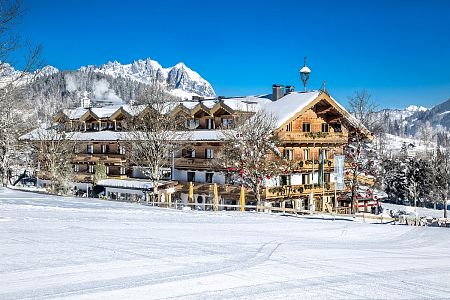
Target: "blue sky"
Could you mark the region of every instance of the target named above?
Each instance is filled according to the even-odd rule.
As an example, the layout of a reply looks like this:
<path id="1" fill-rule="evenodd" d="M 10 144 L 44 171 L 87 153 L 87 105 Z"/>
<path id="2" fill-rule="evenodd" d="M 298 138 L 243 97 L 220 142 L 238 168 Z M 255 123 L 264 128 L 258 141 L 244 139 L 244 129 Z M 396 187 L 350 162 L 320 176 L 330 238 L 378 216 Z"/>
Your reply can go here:
<path id="1" fill-rule="evenodd" d="M 330 93 L 345 105 L 348 97 L 357 89 L 366 88 L 381 107 L 404 107 L 410 104 L 431 106 L 450 98 L 450 1 L 263 1 L 158 1 L 40 0 L 23 0 L 27 12 L 20 25 L 21 35 L 34 43 L 43 44 L 43 61 L 60 69 L 75 69 L 86 64 L 101 64 L 111 60 L 129 63 L 136 59 L 151 57 L 167 67 L 181 61 L 199 73 L 213 85 L 217 94 L 226 96 L 268 93 L 273 83 L 292 84 L 300 88 L 298 71 L 306 54 L 312 72 L 309 86 L 318 89 L 325 79 Z"/>

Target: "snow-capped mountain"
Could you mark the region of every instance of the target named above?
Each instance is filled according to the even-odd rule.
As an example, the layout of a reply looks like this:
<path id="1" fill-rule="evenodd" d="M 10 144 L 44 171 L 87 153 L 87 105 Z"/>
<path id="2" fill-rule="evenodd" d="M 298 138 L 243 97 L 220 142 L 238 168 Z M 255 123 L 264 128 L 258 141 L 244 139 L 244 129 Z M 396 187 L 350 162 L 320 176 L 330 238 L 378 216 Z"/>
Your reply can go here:
<path id="1" fill-rule="evenodd" d="M 404 137 L 405 136 L 413 136 L 427 123 L 437 131 L 445 131 L 450 132 L 450 98 L 448 100 L 429 109 L 422 106 L 410 105 L 403 110 L 397 109 L 384 109 L 374 113 L 374 118 L 380 121 L 386 133 Z"/>
<path id="2" fill-rule="evenodd" d="M 34 74 L 37 76 L 43 77 L 45 76 L 49 76 L 59 72 L 60 70 L 52 66 L 48 65 L 40 69 L 35 71 Z"/>
<path id="3" fill-rule="evenodd" d="M 149 58 L 144 60 L 138 60 L 128 64 L 122 64 L 116 61 L 97 66 L 90 65 L 81 67 L 77 70 L 63 71 L 51 66 L 46 66 L 32 73 L 24 74 L 5 63 L 0 65 L 0 85 L 5 85 L 12 82 L 23 87 L 26 100 L 38 116 L 50 115 L 63 108 L 80 106 L 80 94 L 87 91 L 93 103 L 97 105 L 117 104 L 128 103 L 140 95 L 144 95 L 148 86 L 156 81 L 165 86 L 174 99 L 190 99 L 194 96 L 214 97 L 215 93 L 210 83 L 203 78 L 196 72 L 187 67 L 184 63 L 179 63 L 172 67 L 164 68 L 157 62 Z M 20 77 L 20 80 L 13 80 Z"/>
<path id="4" fill-rule="evenodd" d="M 411 112 L 415 113 L 413 112 L 423 111 L 427 111 L 428 109 L 428 108 L 421 106 L 411 105 L 407 107 L 406 106 L 405 111 Z"/>
<path id="5" fill-rule="evenodd" d="M 129 64 L 122 64 L 116 61 L 107 63 L 97 67 L 90 65 L 85 67 L 81 67 L 78 71 L 86 73 L 92 72 L 105 74 L 115 78 L 124 78 L 146 84 L 150 84 L 156 80 L 161 83 L 165 84 L 168 88 L 175 96 L 183 98 L 191 98 L 193 95 L 209 97 L 214 97 L 215 93 L 210 83 L 204 79 L 196 72 L 187 67 L 184 63 L 179 63 L 172 67 L 164 68 L 156 61 L 148 58 L 145 60 L 137 60 Z"/>

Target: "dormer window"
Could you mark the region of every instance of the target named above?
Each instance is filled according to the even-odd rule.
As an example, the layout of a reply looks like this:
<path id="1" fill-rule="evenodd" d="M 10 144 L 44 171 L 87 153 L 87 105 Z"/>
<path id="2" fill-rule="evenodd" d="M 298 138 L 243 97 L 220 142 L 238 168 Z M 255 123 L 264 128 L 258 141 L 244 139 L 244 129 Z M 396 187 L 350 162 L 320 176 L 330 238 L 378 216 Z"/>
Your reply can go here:
<path id="1" fill-rule="evenodd" d="M 222 118 L 222 128 L 229 129 L 227 128 L 232 128 L 232 124 L 233 122 L 231 121 L 234 121 L 230 118 Z"/>
<path id="2" fill-rule="evenodd" d="M 214 129 L 215 127 L 214 120 L 213 118 L 210 118 L 206 119 L 206 125 L 207 129 Z"/>
<path id="3" fill-rule="evenodd" d="M 197 119 L 190 119 L 186 120 L 186 128 L 189 129 L 196 129 L 199 125 L 199 120 Z"/>

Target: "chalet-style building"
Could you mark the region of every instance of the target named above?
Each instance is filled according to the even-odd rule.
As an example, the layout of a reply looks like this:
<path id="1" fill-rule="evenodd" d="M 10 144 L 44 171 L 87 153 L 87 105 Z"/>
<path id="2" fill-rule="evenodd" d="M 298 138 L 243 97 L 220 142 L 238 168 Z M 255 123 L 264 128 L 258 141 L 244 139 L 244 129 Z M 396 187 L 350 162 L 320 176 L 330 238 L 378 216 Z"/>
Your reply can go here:
<path id="1" fill-rule="evenodd" d="M 344 147 L 348 142 L 350 133 L 357 123 L 356 119 L 325 91 L 294 92 L 292 87 L 274 85 L 272 93 L 268 95 L 209 99 L 196 98 L 192 100 L 175 103 L 167 113 L 188 115 L 185 130 L 190 132 L 181 149 L 174 154 L 173 162 L 164 169 L 164 179 L 176 183 L 172 198 L 180 203 L 188 204 L 189 183 L 193 182 L 194 205 L 203 209 L 209 209 L 212 202 L 212 184 L 218 184 L 220 204 L 239 205 L 240 185 L 233 185 L 233 178 L 227 174 L 226 170 L 218 168 L 212 163 L 223 144 L 223 130 L 233 129 L 236 119 L 249 117 L 259 109 L 263 109 L 277 118 L 277 132 L 280 139 L 279 150 L 294 166 L 291 173 L 282 175 L 267 182 L 262 197 L 266 202 L 274 206 L 322 210 L 329 210 L 337 204 L 338 207 L 349 207 L 343 196 L 339 202 L 334 198 L 343 192 L 335 190 L 334 165 L 334 156 L 343 154 Z M 68 132 L 75 132 L 71 138 L 78 142 L 72 163 L 75 176 L 75 184 L 80 190 L 91 186 L 96 166 L 99 162 L 105 164 L 108 179 L 118 179 L 112 183 L 116 188 L 120 188 L 120 182 L 124 182 L 123 189 L 115 193 L 107 193 L 107 197 L 120 198 L 117 193 L 127 193 L 125 182 L 132 180 L 145 180 L 142 175 L 141 166 L 132 166 L 126 152 L 130 141 L 125 134 L 127 121 L 139 115 L 146 108 L 127 105 L 93 108 L 85 105 L 86 107 L 63 110 L 56 115 L 55 122 L 63 125 Z M 323 153 L 323 181 L 319 182 L 319 154 Z M 247 198 L 248 203 L 252 203 L 252 196 L 250 192 Z M 38 177 L 45 183 L 45 178 L 42 174 Z"/>

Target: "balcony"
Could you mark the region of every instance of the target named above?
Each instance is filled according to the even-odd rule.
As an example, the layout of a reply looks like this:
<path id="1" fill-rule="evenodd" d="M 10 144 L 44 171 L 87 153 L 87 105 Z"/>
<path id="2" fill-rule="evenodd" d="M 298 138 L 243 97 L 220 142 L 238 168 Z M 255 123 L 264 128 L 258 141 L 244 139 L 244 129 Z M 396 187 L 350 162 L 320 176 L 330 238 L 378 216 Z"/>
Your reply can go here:
<path id="1" fill-rule="evenodd" d="M 85 172 L 81 172 L 79 173 L 75 173 L 74 177 L 74 181 L 78 182 L 89 183 L 93 182 L 93 175 L 94 174 Z"/>
<path id="2" fill-rule="evenodd" d="M 304 160 L 298 161 L 292 160 L 294 161 L 290 161 L 292 170 L 297 171 L 312 170 L 313 166 L 313 161 L 311 160 Z M 326 159 L 325 158 L 324 163 L 325 170 L 334 170 L 334 159 Z M 319 168 L 319 162 L 316 158 L 314 161 L 314 169 L 316 172 Z"/>
<path id="3" fill-rule="evenodd" d="M 211 169 L 214 165 L 213 166 L 214 159 L 195 158 L 175 158 L 175 168 L 188 169 Z"/>
<path id="4" fill-rule="evenodd" d="M 336 132 L 330 133 L 322 132 L 306 132 L 294 131 L 292 132 L 284 132 L 280 133 L 280 137 L 279 137 L 282 142 L 309 143 L 315 142 L 316 143 L 348 143 L 348 133 Z"/>
<path id="5" fill-rule="evenodd" d="M 290 185 L 275 187 L 266 188 L 264 194 L 266 199 L 271 200 L 269 199 L 282 198 L 290 198 L 304 196 L 308 196 L 310 192 L 314 191 L 314 193 L 321 194 L 324 192 L 329 193 L 334 191 L 334 183 L 325 183 L 325 187 L 323 188 L 319 185 L 314 184 L 314 190 L 311 184 L 297 185 Z"/>
<path id="6" fill-rule="evenodd" d="M 73 160 L 74 163 L 97 163 L 97 162 L 101 163 L 105 163 L 117 165 L 121 165 L 125 163 L 126 159 L 124 155 L 118 154 L 99 154 L 77 153 L 79 154 L 75 154 L 75 156 Z"/>

